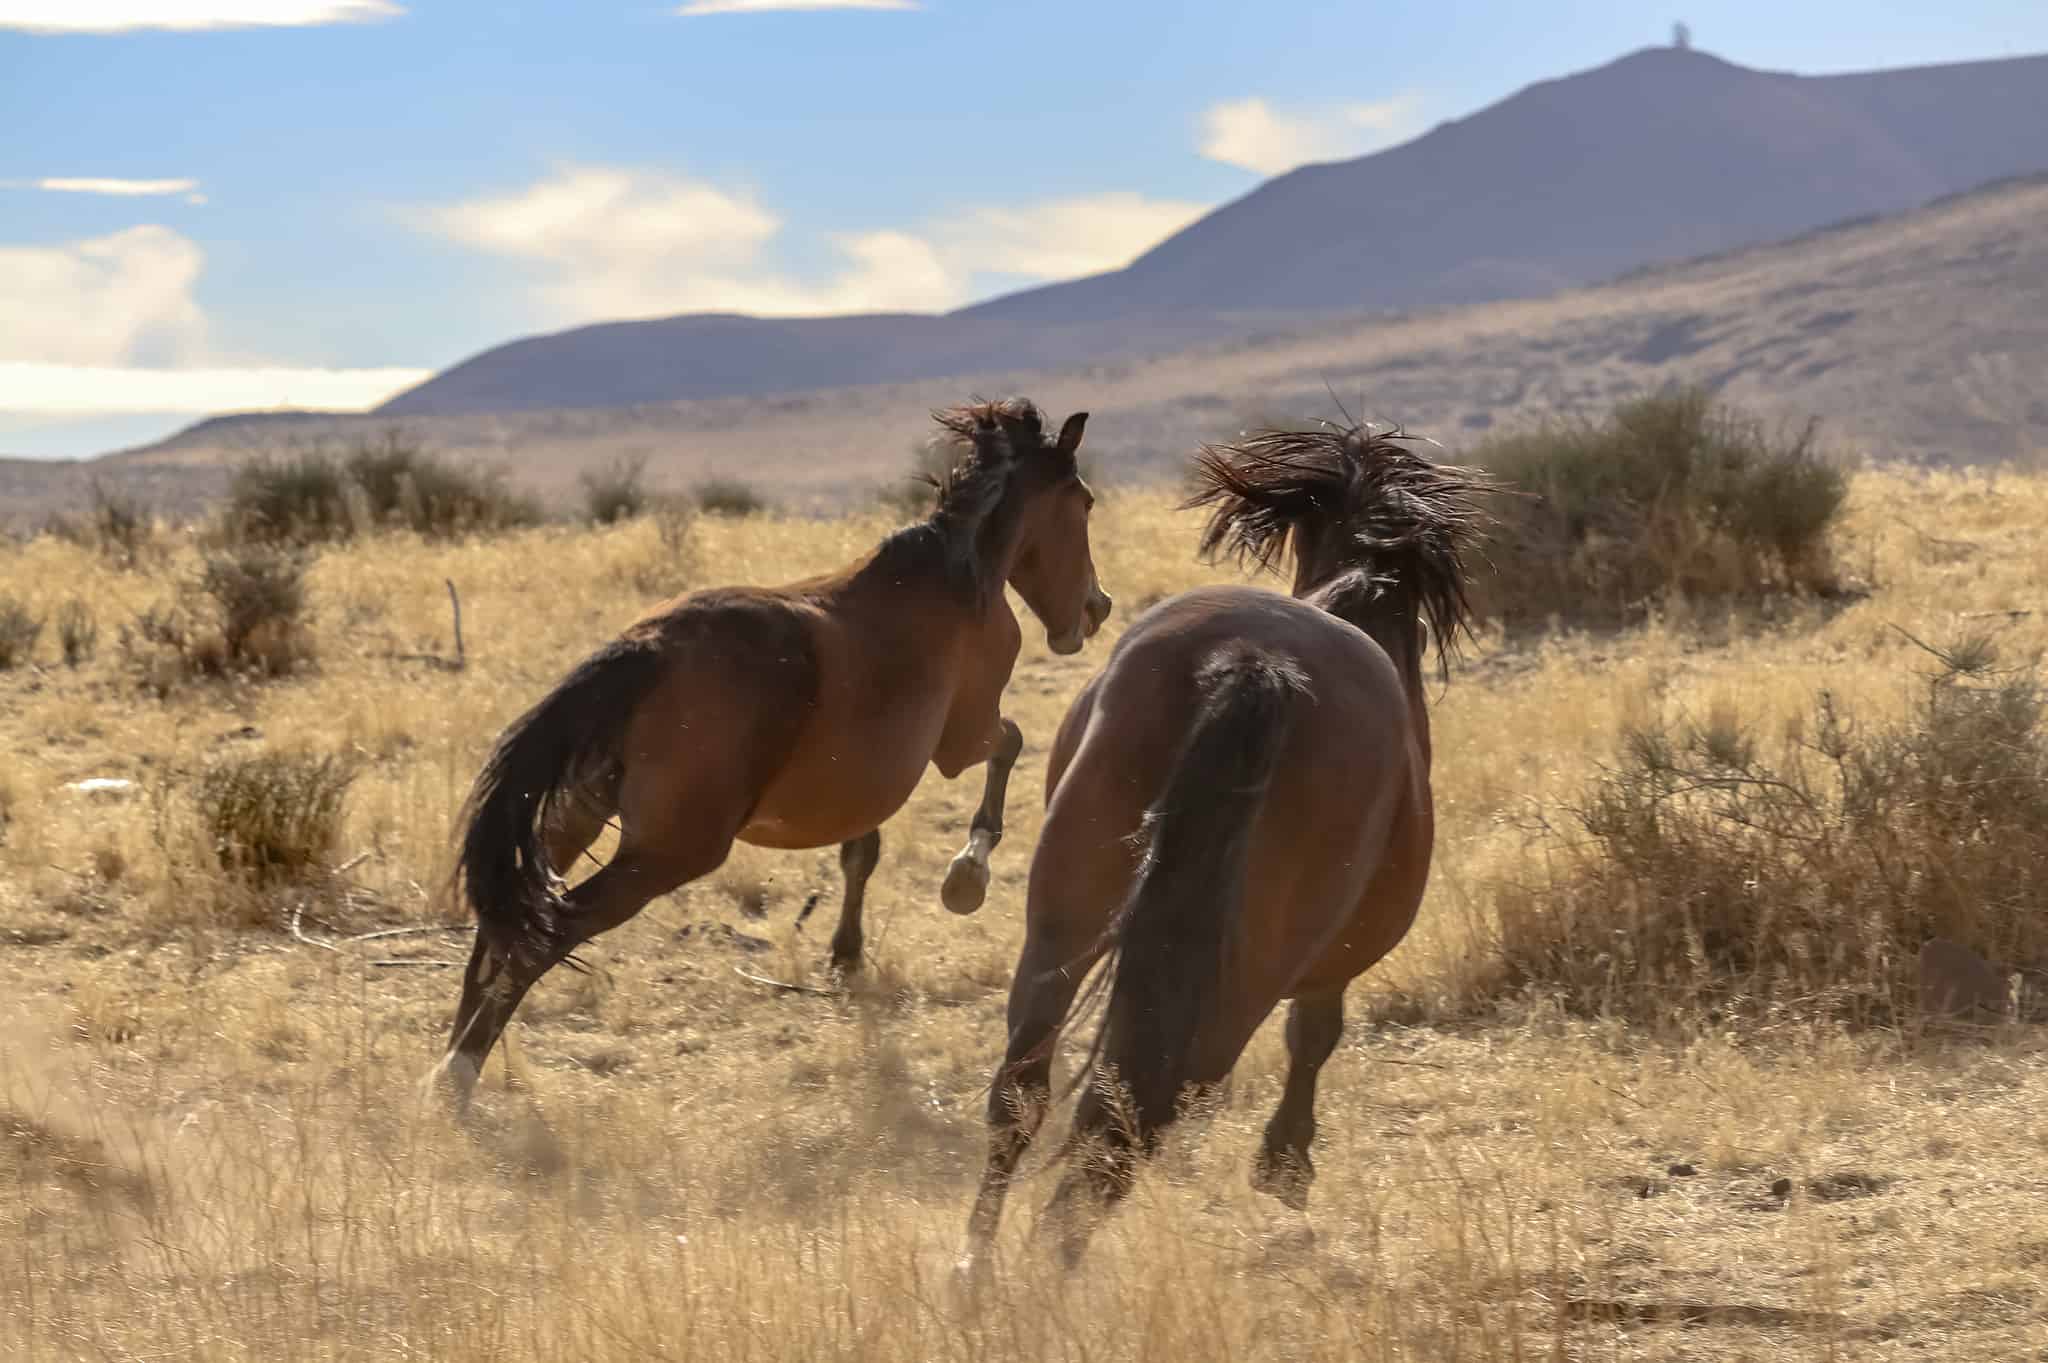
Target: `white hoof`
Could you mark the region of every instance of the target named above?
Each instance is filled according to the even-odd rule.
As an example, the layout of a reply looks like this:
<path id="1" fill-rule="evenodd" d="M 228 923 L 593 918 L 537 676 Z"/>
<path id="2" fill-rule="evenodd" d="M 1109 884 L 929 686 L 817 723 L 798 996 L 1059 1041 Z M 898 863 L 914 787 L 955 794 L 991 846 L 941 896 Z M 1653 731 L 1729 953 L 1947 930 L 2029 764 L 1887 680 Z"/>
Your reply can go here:
<path id="1" fill-rule="evenodd" d="M 425 1089 L 438 1093 L 458 1116 L 465 1115 L 480 1075 L 479 1066 L 467 1056 L 451 1052 L 429 1072 L 423 1085 Z"/>

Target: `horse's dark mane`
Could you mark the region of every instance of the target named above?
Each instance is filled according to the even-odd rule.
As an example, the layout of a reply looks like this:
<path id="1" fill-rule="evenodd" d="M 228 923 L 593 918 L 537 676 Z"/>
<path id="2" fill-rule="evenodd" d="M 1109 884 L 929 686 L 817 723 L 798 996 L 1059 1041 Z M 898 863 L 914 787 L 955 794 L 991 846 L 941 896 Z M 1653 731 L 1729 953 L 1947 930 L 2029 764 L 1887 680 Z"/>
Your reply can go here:
<path id="1" fill-rule="evenodd" d="M 1459 634 L 1469 632 L 1471 609 L 1465 590 L 1466 559 L 1489 522 L 1482 504 L 1492 484 L 1478 471 L 1437 464 L 1407 447 L 1410 439 L 1397 430 L 1376 433 L 1364 425 L 1260 432 L 1233 443 L 1205 446 L 1197 458 L 1197 489 L 1184 505 L 1211 509 L 1200 544 L 1203 552 L 1271 569 L 1294 547 L 1299 577 L 1317 571 L 1315 581 L 1297 581 L 1297 596 L 1317 591 L 1370 600 L 1392 600 L 1427 624 L 1442 657 L 1455 651 Z M 1304 541 L 1322 546 L 1315 565 L 1299 563 Z"/>
<path id="2" fill-rule="evenodd" d="M 938 555 L 945 559 L 954 578 L 977 603 L 1003 588 L 1001 580 L 990 580 L 995 566 L 987 550 L 1007 524 L 1005 497 L 1018 470 L 1039 461 L 1060 461 L 1042 470 L 1052 480 L 1074 471 L 1074 458 L 1045 437 L 1043 417 L 1034 403 L 1021 397 L 990 401 L 979 399 L 931 413 L 939 428 L 933 447 L 947 458 L 944 473 L 919 475 L 936 493 L 933 509 L 925 521 L 895 533 L 882 546 L 884 556 Z"/>

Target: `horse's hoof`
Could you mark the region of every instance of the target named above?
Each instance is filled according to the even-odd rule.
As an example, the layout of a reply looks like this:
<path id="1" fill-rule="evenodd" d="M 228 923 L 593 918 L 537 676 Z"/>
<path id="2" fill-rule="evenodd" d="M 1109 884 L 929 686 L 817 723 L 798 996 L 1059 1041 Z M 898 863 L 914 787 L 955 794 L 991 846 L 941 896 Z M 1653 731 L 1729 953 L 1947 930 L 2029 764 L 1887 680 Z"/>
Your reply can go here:
<path id="1" fill-rule="evenodd" d="M 1297 1157 L 1277 1156 L 1263 1151 L 1254 1164 L 1250 1178 L 1251 1188 L 1260 1193 L 1271 1196 L 1293 1211 L 1306 1212 L 1309 1200 L 1309 1189 L 1313 1179 L 1313 1168 Z"/>
<path id="2" fill-rule="evenodd" d="M 963 852 L 953 859 L 942 886 L 942 901 L 946 909 L 955 914 L 964 916 L 974 913 L 983 905 L 991 874 L 986 863 Z"/>
<path id="3" fill-rule="evenodd" d="M 479 1067 L 469 1057 L 458 1054 L 449 1054 L 429 1071 L 422 1083 L 422 1097 L 435 1099 L 457 1124 L 466 1121 L 470 1112 L 472 1096 L 479 1077 Z"/>

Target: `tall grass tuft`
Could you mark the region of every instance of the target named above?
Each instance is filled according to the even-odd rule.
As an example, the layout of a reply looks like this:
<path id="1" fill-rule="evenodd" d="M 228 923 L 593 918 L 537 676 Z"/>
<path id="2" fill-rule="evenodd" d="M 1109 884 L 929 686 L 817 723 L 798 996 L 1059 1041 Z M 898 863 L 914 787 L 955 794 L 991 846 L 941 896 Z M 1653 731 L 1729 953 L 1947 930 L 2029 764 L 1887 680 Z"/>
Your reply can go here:
<path id="1" fill-rule="evenodd" d="M 305 881 L 327 867 L 339 843 L 347 793 L 357 774 L 352 764 L 334 755 L 273 751 L 225 760 L 207 769 L 198 782 L 195 802 L 201 829 L 223 872 L 252 886 L 267 886 Z"/>

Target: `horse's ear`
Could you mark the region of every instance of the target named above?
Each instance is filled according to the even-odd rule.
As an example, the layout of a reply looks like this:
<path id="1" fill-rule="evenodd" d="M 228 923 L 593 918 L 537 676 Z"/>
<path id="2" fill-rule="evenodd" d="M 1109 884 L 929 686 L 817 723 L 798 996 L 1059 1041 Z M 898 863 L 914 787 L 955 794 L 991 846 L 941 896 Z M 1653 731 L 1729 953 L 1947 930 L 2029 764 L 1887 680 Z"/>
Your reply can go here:
<path id="1" fill-rule="evenodd" d="M 1081 443 L 1083 432 L 1089 414 L 1085 412 L 1077 412 L 1067 418 L 1061 429 L 1057 443 L 1057 448 L 1061 454 L 1071 456 L 1076 452 Z"/>

